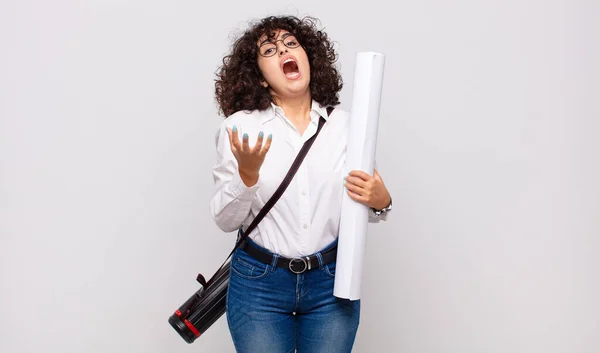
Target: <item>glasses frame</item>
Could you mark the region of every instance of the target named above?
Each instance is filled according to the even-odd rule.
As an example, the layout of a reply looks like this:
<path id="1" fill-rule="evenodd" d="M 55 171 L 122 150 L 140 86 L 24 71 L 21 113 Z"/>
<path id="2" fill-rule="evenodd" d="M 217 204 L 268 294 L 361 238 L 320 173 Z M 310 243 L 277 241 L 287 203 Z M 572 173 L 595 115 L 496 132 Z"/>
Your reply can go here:
<path id="1" fill-rule="evenodd" d="M 277 42 L 282 42 L 286 48 L 288 48 L 292 49 L 300 47 L 300 44 L 298 40 L 293 34 L 289 34 L 280 39 L 273 41 L 264 42 L 264 43 L 260 45 L 258 50 L 259 54 L 260 55 L 264 57 L 271 57 L 277 54 Z M 274 45 L 276 50 L 270 55 L 264 55 L 262 52 L 261 48 L 266 45 L 270 45 L 270 44 Z M 286 44 L 285 40 L 289 38 L 293 37 L 296 43 L 296 45 L 291 46 Z"/>

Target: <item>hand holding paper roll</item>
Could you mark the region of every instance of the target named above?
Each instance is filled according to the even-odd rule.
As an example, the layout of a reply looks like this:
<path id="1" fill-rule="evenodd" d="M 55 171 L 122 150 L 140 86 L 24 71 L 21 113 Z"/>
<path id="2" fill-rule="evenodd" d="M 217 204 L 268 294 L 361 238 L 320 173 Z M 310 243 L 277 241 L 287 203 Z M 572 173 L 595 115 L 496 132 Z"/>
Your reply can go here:
<path id="1" fill-rule="evenodd" d="M 387 207 L 391 201 L 391 196 L 378 172 L 375 170 L 373 176 L 359 170 L 352 170 L 345 179 L 346 180 L 345 185 L 348 191 L 348 196 L 355 201 L 363 204 L 367 206 L 378 210 Z"/>

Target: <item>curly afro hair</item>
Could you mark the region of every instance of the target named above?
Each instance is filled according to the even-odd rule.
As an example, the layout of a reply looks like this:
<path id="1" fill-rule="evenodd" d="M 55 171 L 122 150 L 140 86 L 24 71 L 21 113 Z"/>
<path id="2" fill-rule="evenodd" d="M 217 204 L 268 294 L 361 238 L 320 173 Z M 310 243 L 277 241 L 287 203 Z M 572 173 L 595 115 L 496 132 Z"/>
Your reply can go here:
<path id="1" fill-rule="evenodd" d="M 317 19 L 310 17 L 301 19 L 291 16 L 284 16 L 280 17 L 270 16 L 255 23 L 238 39 L 233 43 L 231 54 L 223 57 L 223 64 L 218 70 L 215 85 L 216 100 L 219 106 L 219 112 L 226 117 L 238 111 L 264 110 L 269 107 L 273 99 L 268 89 L 260 84 L 264 79 L 258 65 L 258 49 L 257 42 L 262 35 L 270 36 L 274 31 L 285 30 L 293 34 L 305 50 L 310 64 L 310 90 L 312 98 L 323 106 L 334 106 L 339 104 L 339 93 L 343 85 L 342 78 L 335 66 L 337 59 L 333 46 L 326 33 L 316 28 Z"/>

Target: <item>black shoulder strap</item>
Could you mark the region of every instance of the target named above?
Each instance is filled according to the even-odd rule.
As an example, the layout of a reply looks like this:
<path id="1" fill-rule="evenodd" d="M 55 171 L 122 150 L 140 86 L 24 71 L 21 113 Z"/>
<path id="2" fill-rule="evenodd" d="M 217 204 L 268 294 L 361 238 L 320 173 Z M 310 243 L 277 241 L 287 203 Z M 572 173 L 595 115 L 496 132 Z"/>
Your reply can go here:
<path id="1" fill-rule="evenodd" d="M 242 239 L 244 238 L 253 231 L 283 194 L 289 185 L 315 140 L 325 122 L 325 120 L 322 116 L 319 121 L 318 127 L 316 132 L 310 139 L 306 141 L 296 157 L 284 179 L 278 188 L 269 200 L 265 204 L 252 222 L 244 232 L 242 232 Z"/>
<path id="2" fill-rule="evenodd" d="M 241 245 L 246 238 L 256 227 L 262 220 L 283 194 L 291 182 L 293 178 L 321 130 L 326 120 L 321 116 L 319 120 L 317 131 L 311 138 L 306 141 L 293 162 L 286 176 L 278 188 L 272 196 L 266 203 L 246 230 L 245 232 L 240 229 L 237 243 L 221 267 L 215 272 L 218 272 L 225 264 L 238 247 Z M 334 107 L 327 107 L 327 113 L 329 117 L 334 109 Z M 208 283 L 212 282 L 212 277 Z M 199 279 L 200 283 L 204 281 Z M 201 284 L 206 287 L 204 283 Z"/>
<path id="3" fill-rule="evenodd" d="M 320 116 L 318 127 L 316 132 L 310 139 L 306 141 L 296 157 L 283 181 L 272 196 L 263 207 L 249 226 L 244 232 L 240 232 L 241 236 L 240 242 L 249 234 L 250 234 L 270 210 L 282 195 L 290 183 L 296 173 L 322 128 L 325 122 L 324 118 Z M 326 110 L 329 117 L 335 108 L 330 106 Z"/>

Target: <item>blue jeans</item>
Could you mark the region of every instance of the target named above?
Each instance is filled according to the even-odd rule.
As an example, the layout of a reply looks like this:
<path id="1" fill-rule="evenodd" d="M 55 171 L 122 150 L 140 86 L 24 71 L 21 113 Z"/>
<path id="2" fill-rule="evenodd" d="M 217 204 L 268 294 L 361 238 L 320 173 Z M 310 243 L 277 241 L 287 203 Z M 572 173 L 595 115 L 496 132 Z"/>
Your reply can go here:
<path id="1" fill-rule="evenodd" d="M 250 256 L 241 249 L 237 249 L 231 260 L 231 274 L 227 297 L 227 305 L 226 318 L 237 353 L 346 353 L 351 352 L 359 324 L 360 302 L 333 297 L 335 262 L 325 265 L 318 253 L 320 267 L 297 275 L 286 269 L 264 264 Z M 251 245 L 268 252 L 248 239 Z"/>

